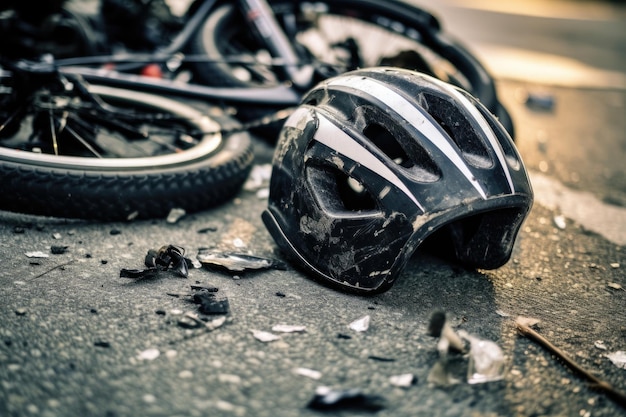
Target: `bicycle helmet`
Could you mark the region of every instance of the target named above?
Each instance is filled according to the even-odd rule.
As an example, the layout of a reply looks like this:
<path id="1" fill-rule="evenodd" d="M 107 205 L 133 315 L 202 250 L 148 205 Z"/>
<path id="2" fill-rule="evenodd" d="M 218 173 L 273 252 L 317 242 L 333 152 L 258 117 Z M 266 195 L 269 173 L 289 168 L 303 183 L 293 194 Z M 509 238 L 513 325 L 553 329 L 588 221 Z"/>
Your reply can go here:
<path id="1" fill-rule="evenodd" d="M 517 233 L 532 204 L 533 192 L 524 165 L 510 137 L 495 117 L 467 92 L 424 74 L 396 68 L 379 67 L 354 71 L 324 81 L 310 91 L 282 128 L 274 155 L 268 207 L 262 215 L 265 225 L 281 249 L 321 282 L 356 293 L 380 293 L 390 288 L 415 250 L 429 235 L 445 233 L 455 259 L 474 268 L 495 269 L 509 260 Z"/>

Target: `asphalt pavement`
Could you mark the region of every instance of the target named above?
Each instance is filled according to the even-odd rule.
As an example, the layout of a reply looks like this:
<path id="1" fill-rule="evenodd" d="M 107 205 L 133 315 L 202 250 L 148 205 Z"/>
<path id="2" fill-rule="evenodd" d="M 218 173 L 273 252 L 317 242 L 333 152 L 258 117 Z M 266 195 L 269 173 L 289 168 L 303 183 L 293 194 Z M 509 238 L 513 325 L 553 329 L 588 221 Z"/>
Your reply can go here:
<path id="1" fill-rule="evenodd" d="M 288 263 L 285 268 L 243 272 L 221 271 L 207 268 L 191 269 L 186 279 L 169 270 L 142 280 L 119 277 L 122 269 L 142 269 L 147 251 L 171 244 L 182 247 L 191 259 L 204 247 L 220 253 L 237 252 L 285 261 L 259 218 L 267 203 L 261 185 L 242 190 L 234 200 L 209 211 L 187 215 L 174 224 L 161 220 L 101 223 L 0 213 L 0 416 L 318 416 L 323 415 L 436 416 L 624 416 L 626 405 L 600 391 L 548 350 L 515 329 L 515 320 L 520 316 L 537 320 L 533 328 L 592 374 L 626 392 L 626 367 L 620 357 L 626 350 L 626 262 L 623 187 L 612 199 L 608 179 L 622 175 L 625 137 L 624 114 L 626 91 L 618 86 L 592 88 L 499 77 L 499 93 L 518 127 L 517 144 L 535 183 L 536 202 L 520 234 L 511 261 L 495 271 L 470 270 L 419 250 L 390 291 L 373 297 L 352 296 L 319 285 Z M 439 361 L 438 339 L 428 334 L 429 319 L 435 310 L 445 310 L 451 328 L 497 344 L 504 356 L 500 380 L 468 384 L 469 356 L 450 353 L 448 386 L 433 382 L 432 371 Z M 199 305 L 192 302 L 193 286 L 207 287 L 222 306 L 228 303 L 228 314 L 199 315 L 208 320 L 199 325 L 185 314 L 199 314 Z M 318 410 L 310 405 L 321 386 L 342 391 L 354 408 Z M 255 142 L 260 173 L 271 159 L 273 148 L 261 140 Z M 553 105 L 536 108 L 528 100 L 529 94 L 548 98 Z M 369 327 L 363 331 L 354 330 L 350 324 L 369 315 Z M 409 374 L 408 384 L 402 386 L 395 377 Z M 61 254 L 51 254 L 52 246 L 68 247 Z M 43 252 L 47 257 L 29 257 L 30 252 Z M 585 172 L 604 173 L 587 179 Z"/>

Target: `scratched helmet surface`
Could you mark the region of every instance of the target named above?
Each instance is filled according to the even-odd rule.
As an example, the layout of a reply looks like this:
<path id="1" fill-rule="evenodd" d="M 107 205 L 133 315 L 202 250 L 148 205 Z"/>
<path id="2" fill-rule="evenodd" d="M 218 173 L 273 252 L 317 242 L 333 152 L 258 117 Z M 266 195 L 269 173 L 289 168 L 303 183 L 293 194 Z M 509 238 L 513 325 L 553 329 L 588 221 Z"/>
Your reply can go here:
<path id="1" fill-rule="evenodd" d="M 524 165 L 510 137 L 495 117 L 473 97 L 464 91 L 424 74 L 393 68 L 371 68 L 350 72 L 324 81 L 309 92 L 282 128 L 274 156 L 268 207 L 263 214 L 264 223 L 279 246 L 287 255 L 310 272 L 313 278 L 341 289 L 359 293 L 380 293 L 390 288 L 415 250 L 430 234 L 435 234 L 449 256 L 471 267 L 494 269 L 509 261 L 518 231 L 532 204 L 533 194 Z"/>

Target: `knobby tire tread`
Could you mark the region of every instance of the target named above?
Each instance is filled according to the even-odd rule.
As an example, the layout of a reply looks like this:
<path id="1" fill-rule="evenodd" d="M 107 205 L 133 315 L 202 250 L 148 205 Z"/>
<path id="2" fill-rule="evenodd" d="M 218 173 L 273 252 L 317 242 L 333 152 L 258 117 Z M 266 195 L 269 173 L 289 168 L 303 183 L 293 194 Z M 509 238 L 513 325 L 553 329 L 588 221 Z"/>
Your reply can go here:
<path id="1" fill-rule="evenodd" d="M 36 215 L 109 221 L 127 220 L 136 213 L 136 218 L 164 218 L 172 208 L 182 208 L 188 212 L 196 212 L 216 206 L 230 199 L 240 190 L 250 171 L 254 157 L 251 142 L 247 136 L 231 139 L 236 141 L 231 150 L 222 150 L 230 155 L 218 155 L 180 167 L 140 172 L 95 172 L 32 166 L 0 160 L 0 187 L 2 196 L 0 209 Z"/>

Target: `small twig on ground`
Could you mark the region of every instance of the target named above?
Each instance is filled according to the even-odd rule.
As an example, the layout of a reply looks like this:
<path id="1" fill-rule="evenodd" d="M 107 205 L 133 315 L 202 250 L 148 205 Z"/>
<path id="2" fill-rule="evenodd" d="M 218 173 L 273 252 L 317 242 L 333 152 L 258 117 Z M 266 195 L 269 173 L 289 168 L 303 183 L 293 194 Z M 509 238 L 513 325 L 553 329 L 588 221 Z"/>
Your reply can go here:
<path id="1" fill-rule="evenodd" d="M 592 388 L 598 389 L 604 392 L 621 406 L 626 408 L 626 395 L 615 388 L 609 383 L 603 380 L 591 373 L 576 362 L 568 355 L 526 324 L 524 318 L 518 317 L 515 322 L 516 327 L 519 332 L 525 336 L 535 341 L 545 348 L 564 362 L 570 368 L 581 375 L 592 383 Z"/>
<path id="2" fill-rule="evenodd" d="M 66 266 L 76 261 L 77 260 L 73 259 L 69 261 L 61 264 L 59 264 L 29 279 L 26 281 L 31 281 L 35 279 L 39 278 L 57 269 L 61 269 Z"/>

